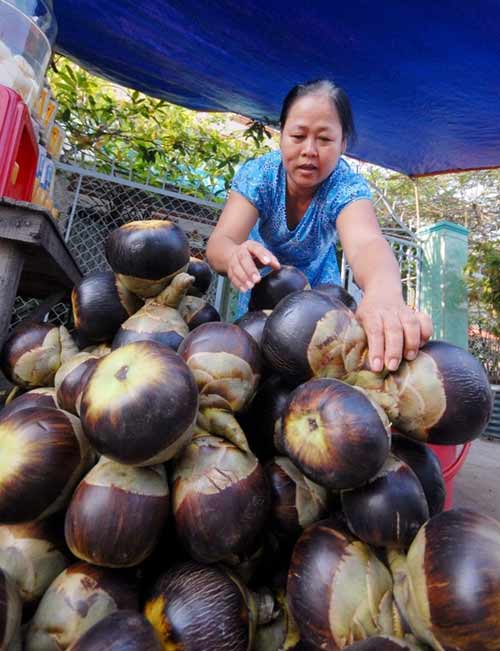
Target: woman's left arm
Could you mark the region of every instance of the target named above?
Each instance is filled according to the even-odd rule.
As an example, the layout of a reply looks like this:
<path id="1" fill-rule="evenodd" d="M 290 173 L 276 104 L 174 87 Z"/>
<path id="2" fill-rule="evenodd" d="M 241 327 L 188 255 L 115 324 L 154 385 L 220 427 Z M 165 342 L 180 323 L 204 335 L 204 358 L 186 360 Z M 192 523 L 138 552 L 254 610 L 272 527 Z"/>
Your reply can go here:
<path id="1" fill-rule="evenodd" d="M 388 243 L 381 232 L 371 201 L 363 198 L 350 204 L 341 211 L 337 220 L 337 230 L 343 249 L 356 281 L 364 295 L 356 313 L 366 332 L 368 341 L 370 366 L 373 371 L 381 371 L 385 365 L 389 370 L 396 370 L 403 358 L 410 360 L 415 358 L 419 348 L 432 336 L 432 322 L 427 314 L 415 311 L 407 306 L 403 298 L 399 265 Z"/>

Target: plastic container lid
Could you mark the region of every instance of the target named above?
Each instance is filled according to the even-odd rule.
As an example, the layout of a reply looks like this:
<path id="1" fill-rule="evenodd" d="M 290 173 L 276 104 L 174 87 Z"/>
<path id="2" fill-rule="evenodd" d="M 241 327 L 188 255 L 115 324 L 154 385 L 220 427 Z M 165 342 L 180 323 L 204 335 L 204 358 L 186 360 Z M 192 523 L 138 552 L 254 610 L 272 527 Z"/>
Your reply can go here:
<path id="1" fill-rule="evenodd" d="M 4 0 L 8 3 L 19 9 L 23 14 L 31 19 L 39 29 L 41 29 L 47 37 L 52 48 L 55 42 L 57 34 L 57 23 L 53 9 L 53 4 L 52 0 Z"/>

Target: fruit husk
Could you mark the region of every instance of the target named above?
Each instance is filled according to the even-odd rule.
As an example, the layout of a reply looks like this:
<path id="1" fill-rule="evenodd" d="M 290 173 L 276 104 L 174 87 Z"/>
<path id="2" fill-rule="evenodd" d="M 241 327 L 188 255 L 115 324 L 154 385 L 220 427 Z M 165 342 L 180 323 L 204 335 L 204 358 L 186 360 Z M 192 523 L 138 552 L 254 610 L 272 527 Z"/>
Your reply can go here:
<path id="1" fill-rule="evenodd" d="M 165 649 L 188 651 L 198 651 L 200 647 L 200 632 L 203 632 L 203 651 L 250 651 L 253 647 L 253 643 L 257 621 L 256 605 L 252 596 L 235 575 L 218 566 L 205 566 L 191 561 L 173 567 L 159 578 L 145 606 L 144 612 L 146 617 L 154 627 Z"/>
<path id="2" fill-rule="evenodd" d="M 371 545 L 381 547 L 407 548 L 429 516 L 427 500 L 419 479 L 408 465 L 390 453 L 383 466 L 376 476 L 364 485 L 355 489 L 342 491 L 341 497 L 343 510 L 350 529 L 358 538 Z"/>
<path id="3" fill-rule="evenodd" d="M 306 476 L 317 484 L 334 489 L 354 488 L 361 485 L 377 474 L 390 452 L 390 428 L 384 413 L 360 391 L 336 379 L 313 379 L 301 385 L 291 393 L 281 420 L 281 426 L 277 431 L 279 445 Z"/>
<path id="4" fill-rule="evenodd" d="M 152 552 L 166 523 L 169 509 L 169 491 L 163 465 L 137 468 L 116 463 L 102 456 L 98 463 L 82 480 L 74 492 L 66 513 L 65 532 L 68 547 L 77 558 L 99 566 L 117 568 L 135 566 L 145 560 Z"/>
<path id="5" fill-rule="evenodd" d="M 198 407 L 198 392 L 195 380 L 189 368 L 175 352 L 152 341 L 139 341 L 119 348 L 97 362 L 96 366 L 86 385 L 82 397 L 80 414 L 85 433 L 97 451 L 120 463 L 132 465 L 155 465 L 171 458 L 190 441 Z"/>
<path id="6" fill-rule="evenodd" d="M 119 610 L 108 615 L 93 626 L 68 648 L 68 651 L 162 651 L 162 646 L 151 624 L 140 614 L 130 610 Z"/>
<path id="7" fill-rule="evenodd" d="M 490 517 L 465 509 L 455 509 L 435 515 L 419 531 L 406 556 L 394 550 L 389 551 L 388 557 L 394 581 L 394 594 L 399 608 L 417 638 L 428 644 L 436 651 L 446 651 L 457 649 L 461 651 L 498 651 L 500 647 L 500 622 L 498 618 L 500 587 L 500 523 Z"/>
<path id="8" fill-rule="evenodd" d="M 25 651 L 54 651 L 67 648 L 96 623 L 112 612 L 123 609 L 139 610 L 135 585 L 130 575 L 125 572 L 95 567 L 86 563 L 76 563 L 60 574 L 53 582 L 44 595 L 27 629 Z"/>
<path id="9" fill-rule="evenodd" d="M 268 481 L 263 469 L 253 454 L 241 450 L 229 442 L 213 436 L 197 436 L 173 464 L 172 479 L 172 503 L 178 535 L 191 557 L 200 562 L 213 563 L 243 553 L 252 547 L 266 521 L 270 503 L 270 491 Z"/>
<path id="10" fill-rule="evenodd" d="M 329 519 L 313 524 L 304 531 L 295 546 L 289 570 L 287 592 L 289 607 L 305 647 L 327 649 L 335 651 L 355 642 L 382 633 L 399 637 L 403 634 L 402 625 L 393 600 L 391 575 L 385 566 L 376 556 L 369 546 L 355 539 L 337 519 Z"/>

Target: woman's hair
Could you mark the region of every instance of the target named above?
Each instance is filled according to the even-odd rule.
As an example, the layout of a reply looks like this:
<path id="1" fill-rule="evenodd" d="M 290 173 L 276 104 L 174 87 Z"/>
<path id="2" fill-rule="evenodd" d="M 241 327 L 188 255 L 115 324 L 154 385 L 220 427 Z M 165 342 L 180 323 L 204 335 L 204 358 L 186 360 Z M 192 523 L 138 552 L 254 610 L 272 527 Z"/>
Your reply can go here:
<path id="1" fill-rule="evenodd" d="M 337 111 L 341 124 L 343 137 L 346 143 L 350 142 L 355 139 L 355 131 L 353 115 L 349 98 L 344 90 L 329 80 L 325 79 L 313 80 L 294 86 L 288 93 L 283 102 L 280 117 L 280 128 L 283 129 L 290 110 L 292 106 L 299 98 L 310 95 L 325 95 L 331 100 Z"/>

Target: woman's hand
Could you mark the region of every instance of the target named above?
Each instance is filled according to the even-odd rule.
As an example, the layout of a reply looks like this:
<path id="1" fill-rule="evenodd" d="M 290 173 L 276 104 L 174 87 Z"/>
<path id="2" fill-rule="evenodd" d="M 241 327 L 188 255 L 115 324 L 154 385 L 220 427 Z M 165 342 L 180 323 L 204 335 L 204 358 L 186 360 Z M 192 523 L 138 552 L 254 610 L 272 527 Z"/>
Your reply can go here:
<path id="1" fill-rule="evenodd" d="M 262 245 L 252 240 L 248 240 L 234 247 L 229 259 L 227 269 L 227 275 L 234 286 L 241 292 L 246 292 L 262 279 L 257 267 L 269 266 L 277 270 L 281 267 L 278 259 Z"/>
<path id="2" fill-rule="evenodd" d="M 425 344 L 432 334 L 432 323 L 428 315 L 414 311 L 404 303 L 402 294 L 399 265 L 388 243 L 381 233 L 372 204 L 366 200 L 359 200 L 353 202 L 342 210 L 337 220 L 337 228 L 346 258 L 349 262 L 358 286 L 365 292 L 356 314 L 367 335 L 369 351 L 369 363 L 372 370 L 379 373 L 385 367 L 392 372 L 397 369 L 403 357 L 410 361 L 417 356 L 419 348 Z"/>
<path id="3" fill-rule="evenodd" d="M 277 271 L 280 267 L 280 263 L 274 255 L 258 242 L 247 239 L 259 216 L 257 208 L 244 197 L 235 191 L 231 192 L 217 224 L 207 243 L 207 259 L 212 268 L 219 273 L 227 275 L 233 285 L 240 291 L 245 292 L 251 289 L 261 278 L 258 267 L 269 265 Z"/>
<path id="4" fill-rule="evenodd" d="M 433 330 L 431 319 L 427 314 L 415 311 L 404 303 L 402 297 L 390 298 L 383 292 L 365 294 L 355 315 L 361 323 L 367 335 L 369 351 L 369 362 L 371 370 L 378 372 L 383 370 L 384 366 L 391 371 L 395 371 L 403 359 L 412 360 L 417 356 L 419 348 L 423 346 L 431 337 Z"/>

